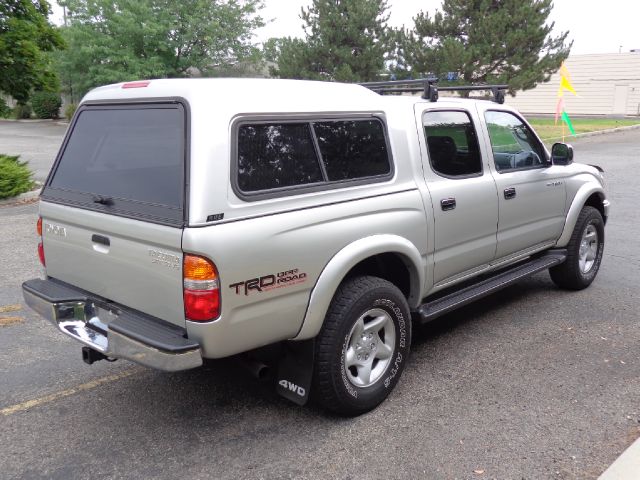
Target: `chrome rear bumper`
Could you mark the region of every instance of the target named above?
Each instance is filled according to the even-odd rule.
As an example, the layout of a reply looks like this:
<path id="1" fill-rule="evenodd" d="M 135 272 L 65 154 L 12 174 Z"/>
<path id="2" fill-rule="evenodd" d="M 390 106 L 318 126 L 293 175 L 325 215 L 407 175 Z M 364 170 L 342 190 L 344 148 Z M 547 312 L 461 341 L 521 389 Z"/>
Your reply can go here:
<path id="1" fill-rule="evenodd" d="M 127 359 L 146 366 L 165 371 L 176 371 L 194 368 L 202 365 L 201 349 L 198 344 L 184 337 L 186 331 L 163 321 L 135 312 L 128 311 L 122 307 L 93 298 L 82 291 L 64 283 L 51 280 L 34 279 L 23 283 L 22 288 L 25 301 L 28 306 L 55 325 L 61 332 L 108 357 Z"/>

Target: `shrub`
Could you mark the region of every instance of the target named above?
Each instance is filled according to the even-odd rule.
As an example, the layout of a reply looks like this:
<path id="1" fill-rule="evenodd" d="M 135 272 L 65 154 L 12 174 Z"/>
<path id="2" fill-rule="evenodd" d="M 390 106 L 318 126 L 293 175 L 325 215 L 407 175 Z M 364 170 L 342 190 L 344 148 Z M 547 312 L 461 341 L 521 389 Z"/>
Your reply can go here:
<path id="1" fill-rule="evenodd" d="M 73 103 L 69 103 L 65 108 L 65 113 L 64 111 L 65 118 L 70 122 L 74 114 L 77 109 L 77 104 Z"/>
<path id="2" fill-rule="evenodd" d="M 38 118 L 45 119 L 53 119 L 58 118 L 59 111 L 62 103 L 60 96 L 57 93 L 42 91 L 33 94 L 31 98 L 31 103 L 33 110 Z"/>
<path id="3" fill-rule="evenodd" d="M 32 111 L 30 106 L 25 104 L 26 105 L 22 105 L 18 104 L 19 105 L 16 105 L 13 111 L 14 118 L 19 119 L 27 119 L 31 118 L 31 115 Z"/>
<path id="4" fill-rule="evenodd" d="M 8 106 L 6 102 L 3 98 L 0 98 L 0 118 L 5 118 L 9 117 L 11 113 L 11 109 Z"/>
<path id="5" fill-rule="evenodd" d="M 0 155 L 0 199 L 9 198 L 31 190 L 34 185 L 32 178 L 32 173 L 28 167 L 26 162 L 20 162 L 17 156 Z"/>

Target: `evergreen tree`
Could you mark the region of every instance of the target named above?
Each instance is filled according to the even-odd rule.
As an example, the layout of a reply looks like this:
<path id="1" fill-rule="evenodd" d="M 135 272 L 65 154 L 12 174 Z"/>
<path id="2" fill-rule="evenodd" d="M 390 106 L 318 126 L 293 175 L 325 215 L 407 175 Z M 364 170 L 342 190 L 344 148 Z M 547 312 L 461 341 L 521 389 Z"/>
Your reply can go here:
<path id="1" fill-rule="evenodd" d="M 410 69 L 419 74 L 433 73 L 446 80 L 446 72 L 456 72 L 463 83 L 507 83 L 511 92 L 533 88 L 537 83 L 549 80 L 551 74 L 556 72 L 569 53 L 572 44 L 565 44 L 569 32 L 564 32 L 555 37 L 550 36 L 555 23 L 546 23 L 553 6 L 552 0 L 444 0 L 441 11 L 436 11 L 433 17 L 426 13 L 419 13 L 414 19 L 416 28 L 404 38 L 404 47 Z"/>
<path id="2" fill-rule="evenodd" d="M 33 89 L 55 91 L 58 87 L 58 81 L 46 53 L 65 46 L 57 29 L 48 22 L 47 18 L 50 8 L 49 4 L 44 0 L 1 0 L 0 5 L 0 91 L 10 95 L 22 105 L 26 104 Z"/>
<path id="3" fill-rule="evenodd" d="M 70 49 L 56 58 L 64 87 L 76 99 L 94 86 L 141 78 L 159 78 L 188 77 L 197 69 L 202 75 L 214 75 L 236 62 L 248 60 L 254 61 L 259 53 L 252 43 L 253 30 L 265 24 L 257 14 L 263 5 L 262 0 L 65 0 L 59 2 L 68 8 L 69 27 L 61 29 Z"/>
<path id="4" fill-rule="evenodd" d="M 385 67 L 385 59 L 389 50 L 389 33 L 386 23 L 389 18 L 387 0 L 313 0 L 311 7 L 301 9 L 301 18 L 304 23 L 305 39 L 286 38 L 270 40 L 267 44 L 267 56 L 277 61 L 278 67 L 272 70 L 273 75 L 283 78 L 309 79 L 350 82 L 376 80 Z"/>

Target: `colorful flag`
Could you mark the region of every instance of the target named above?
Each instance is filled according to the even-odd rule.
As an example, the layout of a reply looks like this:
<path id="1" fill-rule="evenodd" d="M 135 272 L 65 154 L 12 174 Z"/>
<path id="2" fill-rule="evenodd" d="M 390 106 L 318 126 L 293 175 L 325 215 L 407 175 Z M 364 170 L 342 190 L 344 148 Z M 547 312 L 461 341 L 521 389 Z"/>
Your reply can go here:
<path id="1" fill-rule="evenodd" d="M 568 91 L 577 96 L 578 95 L 571 82 L 570 75 L 566 67 L 563 62 L 560 69 L 560 84 L 557 97 L 558 97 L 555 114 L 555 124 L 557 124 L 559 117 L 567 125 L 571 134 L 575 136 L 576 133 L 571 120 L 565 110 L 564 97 L 564 91 Z M 563 142 L 564 140 L 564 127 L 563 129 Z"/>

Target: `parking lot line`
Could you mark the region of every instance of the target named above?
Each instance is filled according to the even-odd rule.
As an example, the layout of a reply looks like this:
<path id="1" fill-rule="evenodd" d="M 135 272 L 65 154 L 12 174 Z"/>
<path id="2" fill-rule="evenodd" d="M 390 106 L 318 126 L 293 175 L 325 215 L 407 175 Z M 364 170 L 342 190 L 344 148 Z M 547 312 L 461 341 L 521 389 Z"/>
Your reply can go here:
<path id="1" fill-rule="evenodd" d="M 0 410 L 0 415 L 6 416 L 46 404 L 68 396 L 95 388 L 101 385 L 119 380 L 130 376 L 143 370 L 139 368 L 133 368 L 119 373 L 100 378 L 60 391 L 47 395 L 7 407 Z"/>
<path id="2" fill-rule="evenodd" d="M 18 311 L 22 309 L 22 306 L 19 304 L 14 304 L 10 305 L 0 306 L 0 313 L 5 313 Z"/>

